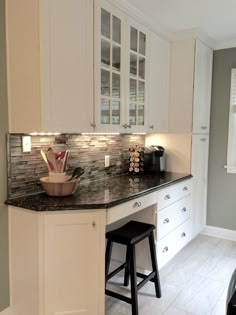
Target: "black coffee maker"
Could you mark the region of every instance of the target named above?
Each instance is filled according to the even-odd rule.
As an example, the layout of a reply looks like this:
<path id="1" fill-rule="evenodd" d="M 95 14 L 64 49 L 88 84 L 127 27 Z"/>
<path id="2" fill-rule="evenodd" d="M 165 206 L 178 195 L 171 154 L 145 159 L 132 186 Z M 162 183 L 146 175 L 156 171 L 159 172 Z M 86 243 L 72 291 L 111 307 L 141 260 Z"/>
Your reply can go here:
<path id="1" fill-rule="evenodd" d="M 161 146 L 155 145 L 151 145 L 153 146 L 147 147 L 144 150 L 144 172 L 147 173 L 160 173 L 165 171 L 165 149 Z"/>

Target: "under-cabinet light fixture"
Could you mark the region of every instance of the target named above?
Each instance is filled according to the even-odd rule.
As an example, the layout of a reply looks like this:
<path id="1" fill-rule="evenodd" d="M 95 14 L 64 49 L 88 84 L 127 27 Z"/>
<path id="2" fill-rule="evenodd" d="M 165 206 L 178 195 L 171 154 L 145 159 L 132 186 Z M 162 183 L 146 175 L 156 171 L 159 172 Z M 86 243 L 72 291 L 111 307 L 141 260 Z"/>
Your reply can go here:
<path id="1" fill-rule="evenodd" d="M 132 135 L 146 135 L 146 133 L 145 133 L 139 132 L 141 133 L 132 133 Z"/>
<path id="2" fill-rule="evenodd" d="M 83 135 L 118 135 L 121 133 L 115 132 L 106 132 L 108 133 L 104 132 L 96 132 L 94 133 L 80 133 Z"/>
<path id="3" fill-rule="evenodd" d="M 34 136 L 56 136 L 62 134 L 58 132 L 31 132 L 33 133 L 29 133 L 29 135 Z"/>

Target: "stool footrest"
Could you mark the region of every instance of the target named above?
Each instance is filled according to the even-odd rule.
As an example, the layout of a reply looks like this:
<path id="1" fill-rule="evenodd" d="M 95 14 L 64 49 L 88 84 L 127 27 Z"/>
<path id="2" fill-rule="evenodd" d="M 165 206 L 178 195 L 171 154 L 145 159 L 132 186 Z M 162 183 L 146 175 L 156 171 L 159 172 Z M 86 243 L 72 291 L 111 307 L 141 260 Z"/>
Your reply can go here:
<path id="1" fill-rule="evenodd" d="M 107 281 L 110 279 L 122 270 L 127 266 L 127 263 L 126 262 L 124 263 L 118 267 L 113 271 L 111 273 L 107 275 L 106 280 Z"/>
<path id="2" fill-rule="evenodd" d="M 116 298 L 125 302 L 129 304 L 132 304 L 132 299 L 130 298 L 117 293 L 106 289 L 105 292 L 106 295 Z"/>
<path id="3" fill-rule="evenodd" d="M 147 282 L 152 280 L 155 277 L 156 273 L 154 270 L 153 272 L 152 272 L 148 275 L 142 274 L 138 272 L 136 273 L 137 277 L 144 279 L 137 285 L 137 290 L 141 289 Z"/>

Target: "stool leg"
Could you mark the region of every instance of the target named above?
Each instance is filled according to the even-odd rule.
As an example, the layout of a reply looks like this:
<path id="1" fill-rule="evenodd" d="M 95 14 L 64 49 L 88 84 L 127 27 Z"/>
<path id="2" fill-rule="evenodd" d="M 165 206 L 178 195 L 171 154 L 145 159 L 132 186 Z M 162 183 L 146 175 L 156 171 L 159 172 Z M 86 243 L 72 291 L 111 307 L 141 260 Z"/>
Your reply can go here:
<path id="1" fill-rule="evenodd" d="M 149 237 L 149 241 L 151 257 L 153 271 L 155 272 L 154 283 L 155 285 L 156 297 L 159 298 L 161 297 L 161 289 L 160 284 L 159 273 L 157 263 L 156 252 L 154 239 L 153 232 L 152 232 Z"/>
<path id="2" fill-rule="evenodd" d="M 107 240 L 106 252 L 105 257 L 105 284 L 106 286 L 107 279 L 108 273 L 109 275 L 109 270 L 111 257 L 113 242 L 109 240 Z"/>
<path id="3" fill-rule="evenodd" d="M 130 254 L 128 246 L 127 245 L 126 252 L 126 263 L 127 265 L 125 269 L 124 280 L 124 286 L 128 286 L 129 284 L 130 267 Z"/>
<path id="4" fill-rule="evenodd" d="M 129 245 L 128 248 L 128 250 L 130 254 L 130 272 L 131 290 L 131 297 L 132 311 L 132 315 L 138 315 L 138 298 L 137 294 L 138 290 L 137 289 L 137 285 L 136 266 L 136 260 L 135 245 Z"/>

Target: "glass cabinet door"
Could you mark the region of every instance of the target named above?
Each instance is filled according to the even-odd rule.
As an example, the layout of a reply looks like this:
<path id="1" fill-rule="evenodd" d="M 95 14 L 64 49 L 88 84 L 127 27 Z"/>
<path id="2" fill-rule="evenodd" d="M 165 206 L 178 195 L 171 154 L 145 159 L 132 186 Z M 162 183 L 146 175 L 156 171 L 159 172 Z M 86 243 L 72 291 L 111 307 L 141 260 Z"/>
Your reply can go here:
<path id="1" fill-rule="evenodd" d="M 100 125 L 120 125 L 121 121 L 121 49 L 122 51 L 121 43 L 121 39 L 122 35 L 121 30 L 121 19 L 107 10 L 101 7 L 101 20 L 100 39 L 101 37 L 100 46 L 101 51 L 100 70 L 101 81 L 100 92 Z"/>
<path id="2" fill-rule="evenodd" d="M 138 29 L 130 25 L 129 34 L 129 41 L 130 39 L 129 48 L 129 80 L 128 84 L 129 88 L 129 108 L 128 112 L 129 120 L 128 122 L 130 126 L 144 126 L 146 117 L 145 116 L 146 94 L 145 96 L 146 78 L 146 34 Z"/>

